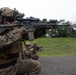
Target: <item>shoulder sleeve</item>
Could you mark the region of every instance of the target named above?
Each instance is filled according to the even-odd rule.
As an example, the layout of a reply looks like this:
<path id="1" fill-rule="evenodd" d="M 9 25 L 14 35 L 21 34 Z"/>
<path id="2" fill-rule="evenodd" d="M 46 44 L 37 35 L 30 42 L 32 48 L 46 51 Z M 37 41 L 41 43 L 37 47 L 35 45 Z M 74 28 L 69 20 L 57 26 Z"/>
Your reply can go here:
<path id="1" fill-rule="evenodd" d="M 14 30 L 10 32 L 5 35 L 1 36 L 0 37 L 0 49 L 13 43 L 21 39 L 22 38 L 20 34 L 17 30 Z"/>

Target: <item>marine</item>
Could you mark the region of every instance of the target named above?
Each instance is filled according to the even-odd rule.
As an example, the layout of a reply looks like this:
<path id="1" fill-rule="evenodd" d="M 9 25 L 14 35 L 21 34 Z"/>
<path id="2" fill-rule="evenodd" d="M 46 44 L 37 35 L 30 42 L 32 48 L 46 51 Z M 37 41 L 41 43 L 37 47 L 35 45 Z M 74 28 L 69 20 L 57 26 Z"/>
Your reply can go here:
<path id="1" fill-rule="evenodd" d="M 0 36 L 0 75 L 25 75 L 23 74 L 32 75 L 39 75 L 41 70 L 41 65 L 40 61 L 31 59 L 22 59 L 20 58 L 20 54 L 23 50 L 22 43 L 22 37 L 25 33 L 26 35 L 26 30 L 23 28 L 15 28 L 11 30 L 10 31 L 4 32 L 5 29 L 0 29 L 0 33 L 1 31 Z M 13 25 L 13 21 L 19 17 L 22 17 L 20 18 L 24 17 L 24 14 L 19 12 L 19 11 L 15 9 L 13 10 L 7 7 L 4 7 L 0 9 L 0 24 L 10 24 L 12 23 Z"/>
<path id="2" fill-rule="evenodd" d="M 42 51 L 42 46 L 40 46 L 36 43 L 38 42 L 29 43 L 31 42 L 26 42 L 26 44 L 25 48 L 24 48 L 22 53 L 21 54 L 21 58 L 24 59 L 29 59 L 30 58 L 34 60 L 38 60 L 39 59 L 39 55 L 37 53 L 38 51 Z"/>

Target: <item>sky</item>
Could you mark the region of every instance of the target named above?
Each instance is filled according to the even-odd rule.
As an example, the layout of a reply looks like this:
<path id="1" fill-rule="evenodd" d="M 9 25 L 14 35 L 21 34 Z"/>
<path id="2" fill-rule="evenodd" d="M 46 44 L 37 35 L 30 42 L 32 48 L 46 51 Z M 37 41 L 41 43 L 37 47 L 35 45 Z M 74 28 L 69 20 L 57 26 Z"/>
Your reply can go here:
<path id="1" fill-rule="evenodd" d="M 8 7 L 12 9 L 16 8 L 17 10 L 25 14 L 25 18 L 28 17 L 32 16 L 38 18 L 42 19 L 45 18 L 49 20 L 49 19 L 53 19 L 62 20 L 63 19 L 67 21 L 76 22 L 76 0 L 0 0 L 0 8 L 4 7 Z"/>

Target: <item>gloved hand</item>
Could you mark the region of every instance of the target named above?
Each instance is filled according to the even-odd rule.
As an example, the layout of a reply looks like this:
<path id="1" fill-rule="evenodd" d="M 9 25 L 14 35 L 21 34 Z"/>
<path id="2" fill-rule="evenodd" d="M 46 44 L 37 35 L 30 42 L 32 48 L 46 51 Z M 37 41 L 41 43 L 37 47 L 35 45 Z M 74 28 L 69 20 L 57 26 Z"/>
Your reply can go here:
<path id="1" fill-rule="evenodd" d="M 17 28 L 18 32 L 23 36 L 25 33 L 26 35 L 26 29 L 22 27 L 21 28 Z"/>

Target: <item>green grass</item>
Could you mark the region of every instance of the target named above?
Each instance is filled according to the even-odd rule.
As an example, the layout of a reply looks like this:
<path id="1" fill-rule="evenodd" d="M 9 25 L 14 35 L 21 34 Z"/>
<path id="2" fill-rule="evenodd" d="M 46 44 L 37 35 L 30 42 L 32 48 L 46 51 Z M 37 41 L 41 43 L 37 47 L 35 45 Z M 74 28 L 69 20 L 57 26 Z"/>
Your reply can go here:
<path id="1" fill-rule="evenodd" d="M 39 52 L 37 53 L 41 56 L 69 56 L 76 55 L 76 38 L 39 38 L 34 40 L 35 42 L 36 40 L 38 44 L 43 46 L 43 50 L 45 51 Z M 31 42 L 33 42 L 32 40 Z"/>

